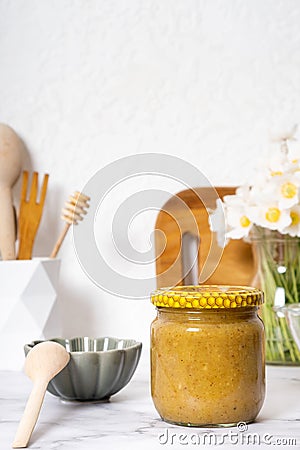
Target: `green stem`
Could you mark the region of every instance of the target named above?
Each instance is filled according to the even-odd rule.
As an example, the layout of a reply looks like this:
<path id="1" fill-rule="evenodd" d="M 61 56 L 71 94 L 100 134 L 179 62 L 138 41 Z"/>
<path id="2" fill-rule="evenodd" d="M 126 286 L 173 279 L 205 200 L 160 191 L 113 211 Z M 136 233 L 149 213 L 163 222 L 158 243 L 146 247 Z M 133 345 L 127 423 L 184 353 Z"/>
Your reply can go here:
<path id="1" fill-rule="evenodd" d="M 258 253 L 260 264 L 260 274 L 262 287 L 265 293 L 265 304 L 262 308 L 262 317 L 265 325 L 266 333 L 266 358 L 267 362 L 300 364 L 300 352 L 292 337 L 287 323 L 285 317 L 279 317 L 273 308 L 275 296 L 278 287 L 283 288 L 285 297 L 285 304 L 299 302 L 300 282 L 300 239 L 287 236 L 283 236 L 276 232 L 271 232 L 265 229 L 257 228 L 256 233 L 256 246 Z"/>

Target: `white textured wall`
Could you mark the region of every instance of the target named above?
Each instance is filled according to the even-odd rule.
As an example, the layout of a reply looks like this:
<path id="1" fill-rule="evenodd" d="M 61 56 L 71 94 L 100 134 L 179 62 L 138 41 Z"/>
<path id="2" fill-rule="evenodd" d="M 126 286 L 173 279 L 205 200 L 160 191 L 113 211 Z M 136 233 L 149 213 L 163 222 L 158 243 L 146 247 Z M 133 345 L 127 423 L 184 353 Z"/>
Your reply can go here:
<path id="1" fill-rule="evenodd" d="M 122 156 L 149 151 L 170 153 L 186 159 L 198 167 L 216 184 L 237 184 L 253 173 L 255 160 L 261 153 L 269 127 L 283 120 L 297 121 L 300 116 L 300 2 L 296 0 L 186 0 L 182 1 L 170 0 L 0 0 L 0 121 L 12 125 L 26 142 L 31 162 L 26 166 L 51 174 L 47 207 L 37 243 L 36 254 L 48 254 L 61 226 L 59 211 L 67 195 L 75 189 L 81 189 L 96 170 Z M 154 310 L 147 302 L 126 301 L 109 296 L 94 286 L 80 269 L 69 234 L 62 251 L 61 294 L 65 334 L 116 335 L 136 337 L 147 343 L 149 324 Z M 136 245 L 143 247 L 150 221 L 143 219 L 136 226 L 132 238 Z M 150 275 L 154 273 L 153 265 L 147 269 Z M 17 199 L 18 185 L 14 191 Z"/>

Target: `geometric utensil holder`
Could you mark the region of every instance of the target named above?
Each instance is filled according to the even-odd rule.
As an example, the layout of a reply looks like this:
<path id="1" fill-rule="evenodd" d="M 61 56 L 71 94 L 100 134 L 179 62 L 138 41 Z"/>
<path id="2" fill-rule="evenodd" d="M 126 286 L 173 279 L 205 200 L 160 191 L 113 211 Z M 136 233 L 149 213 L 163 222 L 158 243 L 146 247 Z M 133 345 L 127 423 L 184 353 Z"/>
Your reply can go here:
<path id="1" fill-rule="evenodd" d="M 35 339 L 47 339 L 61 335 L 61 324 L 57 297 L 60 263 L 60 259 L 40 258 L 35 258 L 31 260 L 22 260 L 0 261 L 0 337 L 1 347 L 0 370 L 22 370 L 24 363 L 24 356 L 23 345 Z"/>

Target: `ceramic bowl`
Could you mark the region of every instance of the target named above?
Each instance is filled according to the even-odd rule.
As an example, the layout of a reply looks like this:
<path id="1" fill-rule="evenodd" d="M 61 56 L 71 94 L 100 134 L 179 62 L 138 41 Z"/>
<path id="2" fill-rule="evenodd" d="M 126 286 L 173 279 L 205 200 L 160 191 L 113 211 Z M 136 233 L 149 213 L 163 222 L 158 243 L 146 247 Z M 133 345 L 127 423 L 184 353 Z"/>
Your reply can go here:
<path id="1" fill-rule="evenodd" d="M 51 340 L 63 345 L 70 354 L 70 360 L 67 366 L 57 375 L 50 381 L 47 390 L 52 394 L 65 400 L 74 401 L 100 401 L 107 400 L 127 385 L 134 373 L 138 363 L 141 354 L 142 344 L 133 340 L 127 339 L 119 339 L 111 337 L 93 338 L 81 337 L 70 339 L 66 339 L 56 338 Z M 41 342 L 37 340 L 24 346 L 25 355 L 37 344 Z"/>

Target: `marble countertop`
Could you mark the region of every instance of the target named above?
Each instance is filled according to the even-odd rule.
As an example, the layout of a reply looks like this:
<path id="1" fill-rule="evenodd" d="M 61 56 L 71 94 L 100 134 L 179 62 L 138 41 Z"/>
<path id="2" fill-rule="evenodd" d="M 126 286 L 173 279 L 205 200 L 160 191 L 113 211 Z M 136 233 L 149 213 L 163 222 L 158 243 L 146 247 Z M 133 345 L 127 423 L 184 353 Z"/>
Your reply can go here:
<path id="1" fill-rule="evenodd" d="M 275 447 L 300 450 L 300 367 L 267 367 L 267 394 L 264 406 L 256 422 L 249 425 L 247 430 L 234 428 L 218 429 L 189 428 L 170 425 L 160 419 L 152 403 L 149 388 L 149 364 L 148 353 L 144 351 L 140 363 L 132 380 L 121 392 L 112 397 L 109 403 L 91 403 L 87 404 L 67 402 L 63 402 L 47 392 L 39 419 L 31 439 L 29 448 L 51 450 L 92 450 L 96 449 L 115 450 L 155 449 L 170 448 L 208 448 L 217 447 L 221 449 L 264 448 Z M 9 450 L 32 385 L 23 372 L 0 371 L 0 450 Z"/>

